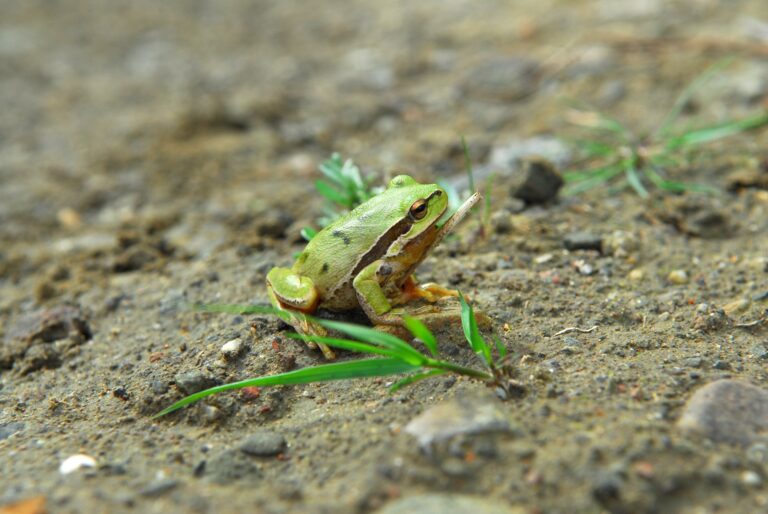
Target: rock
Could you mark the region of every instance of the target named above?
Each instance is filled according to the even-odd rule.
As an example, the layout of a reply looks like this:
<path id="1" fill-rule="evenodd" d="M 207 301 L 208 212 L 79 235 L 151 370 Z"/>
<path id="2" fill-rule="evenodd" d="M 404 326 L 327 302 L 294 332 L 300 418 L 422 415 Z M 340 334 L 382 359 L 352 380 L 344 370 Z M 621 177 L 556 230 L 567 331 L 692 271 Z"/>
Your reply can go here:
<path id="1" fill-rule="evenodd" d="M 183 394 L 190 395 L 216 385 L 217 381 L 212 377 L 204 374 L 200 371 L 196 370 L 189 371 L 178 374 L 175 378 L 176 385 Z"/>
<path id="2" fill-rule="evenodd" d="M 539 136 L 525 139 L 514 139 L 495 144 L 491 150 L 489 159 L 486 167 L 495 171 L 509 173 L 517 170 L 525 159 L 536 158 L 542 158 L 551 162 L 558 168 L 563 168 L 569 164 L 572 154 L 570 148 L 559 139 L 551 136 Z"/>
<path id="3" fill-rule="evenodd" d="M 287 228 L 293 223 L 293 218 L 286 211 L 278 210 L 269 210 L 258 217 L 258 223 L 256 233 L 261 236 L 279 239 L 285 237 Z"/>
<path id="4" fill-rule="evenodd" d="M 238 338 L 231 340 L 227 342 L 221 347 L 220 352 L 224 358 L 230 360 L 235 358 L 244 350 L 244 345 L 242 339 Z"/>
<path id="5" fill-rule="evenodd" d="M 753 358 L 763 360 L 768 359 L 768 349 L 765 344 L 758 343 L 753 346 L 750 350 L 750 354 L 751 354 Z"/>
<path id="6" fill-rule="evenodd" d="M 376 511 L 376 514 L 505 514 L 523 514 L 529 511 L 521 507 L 513 507 L 503 503 L 493 501 L 477 496 L 450 494 L 441 494 L 434 493 L 410 496 L 393 501 Z"/>
<path id="7" fill-rule="evenodd" d="M 715 381 L 699 388 L 688 401 L 677 424 L 678 428 L 688 433 L 699 434 L 713 441 L 747 446 L 754 443 L 765 441 L 765 433 L 768 429 L 768 390 L 744 382 L 728 379 Z"/>
<path id="8" fill-rule="evenodd" d="M 41 369 L 55 369 L 61 366 L 61 358 L 59 353 L 53 345 L 43 343 L 31 346 L 26 352 L 18 368 L 21 375 L 25 375 Z"/>
<path id="9" fill-rule="evenodd" d="M 60 464 L 59 471 L 62 475 L 66 475 L 83 468 L 92 468 L 96 466 L 96 461 L 94 458 L 84 454 L 76 454 L 67 458 Z"/>
<path id="10" fill-rule="evenodd" d="M 160 479 L 147 485 L 139 491 L 140 496 L 151 498 L 159 497 L 175 488 L 179 485 L 179 481 L 175 479 L 167 478 L 163 479 Z"/>
<path id="11" fill-rule="evenodd" d="M 602 247 L 602 236 L 594 234 L 590 232 L 583 231 L 581 232 L 574 232 L 566 235 L 563 239 L 563 243 L 566 249 L 571 251 L 578 250 L 593 250 L 600 251 Z"/>
<path id="12" fill-rule="evenodd" d="M 543 203 L 553 200 L 564 183 L 562 177 L 553 164 L 543 159 L 529 159 L 524 161 L 520 169 L 512 175 L 511 195 L 530 204 Z"/>
<path id="13" fill-rule="evenodd" d="M 262 473 L 258 465 L 253 459 L 242 452 L 234 449 L 230 449 L 222 452 L 207 461 L 204 472 L 207 479 L 218 484 L 227 484 L 240 479 L 248 479 L 261 478 Z"/>
<path id="14" fill-rule="evenodd" d="M 518 100 L 535 92 L 538 84 L 538 71 L 539 67 L 536 62 L 524 57 L 514 56 L 508 56 L 489 59 L 477 65 L 470 70 L 463 82 L 463 89 L 469 96 L 484 99 L 507 101 Z"/>
<path id="15" fill-rule="evenodd" d="M 749 299 L 745 298 L 741 298 L 733 301 L 723 306 L 723 310 L 727 316 L 731 316 L 742 312 L 748 309 L 751 303 Z"/>
<path id="16" fill-rule="evenodd" d="M 628 278 L 631 280 L 635 282 L 639 282 L 645 279 L 645 271 L 641 268 L 633 268 L 628 274 Z"/>
<path id="17" fill-rule="evenodd" d="M 18 422 L 12 422 L 8 423 L 4 423 L 0 424 L 0 441 L 8 438 L 12 435 L 24 429 L 25 427 L 24 423 Z"/>
<path id="18" fill-rule="evenodd" d="M 672 284 L 678 285 L 682 285 L 687 284 L 689 280 L 688 273 L 684 270 L 679 269 L 670 271 L 667 277 L 667 281 Z"/>
<path id="19" fill-rule="evenodd" d="M 426 448 L 459 435 L 467 435 L 511 432 L 512 428 L 508 417 L 501 407 L 499 402 L 489 397 L 474 398 L 467 396 L 463 396 L 439 404 L 427 410 L 409 422 L 405 428 L 405 432 L 415 437 L 422 448 Z"/>
<path id="20" fill-rule="evenodd" d="M 72 334 L 80 337 L 83 341 L 88 340 L 93 336 L 91 330 L 84 314 L 78 307 L 68 306 L 62 306 L 49 309 L 35 311 L 24 316 L 11 326 L 5 336 L 6 342 L 13 341 L 41 342 L 50 343 L 67 337 Z"/>
<path id="21" fill-rule="evenodd" d="M 639 250 L 640 244 L 637 236 L 632 233 L 623 231 L 615 231 L 612 233 L 603 237 L 601 250 L 603 254 L 618 257 L 625 257 Z"/>
<path id="22" fill-rule="evenodd" d="M 285 450 L 287 444 L 285 438 L 279 433 L 268 431 L 259 431 L 249 436 L 242 441 L 239 447 L 241 451 L 249 455 L 263 457 L 275 456 L 281 453 Z"/>

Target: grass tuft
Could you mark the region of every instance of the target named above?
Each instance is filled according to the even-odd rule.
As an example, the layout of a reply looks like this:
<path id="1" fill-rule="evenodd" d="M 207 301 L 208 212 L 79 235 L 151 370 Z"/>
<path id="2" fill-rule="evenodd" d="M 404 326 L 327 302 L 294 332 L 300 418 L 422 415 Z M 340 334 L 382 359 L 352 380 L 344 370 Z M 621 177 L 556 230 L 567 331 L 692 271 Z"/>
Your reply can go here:
<path id="1" fill-rule="evenodd" d="M 450 373 L 465 376 L 495 388 L 506 397 L 520 387 L 512 380 L 513 370 L 507 363 L 507 350 L 499 339 L 495 338 L 497 357 L 492 354 L 491 349 L 480 333 L 472 307 L 462 295 L 460 299 L 462 324 L 466 338 L 481 363 L 479 367 L 467 367 L 441 358 L 436 337 L 420 320 L 410 317 L 404 317 L 404 324 L 414 337 L 424 343 L 430 355 L 425 354 L 401 338 L 367 327 L 349 323 L 313 318 L 319 324 L 353 338 L 349 339 L 322 336 L 291 334 L 291 338 L 326 344 L 331 347 L 356 353 L 377 356 L 372 358 L 324 364 L 269 376 L 248 379 L 207 389 L 183 398 L 156 414 L 154 418 L 164 416 L 213 394 L 254 386 L 259 387 L 292 385 L 326 381 L 407 374 L 390 387 L 391 393 L 411 384 L 437 376 Z M 258 306 L 213 304 L 196 305 L 196 310 L 237 314 L 276 314 L 282 317 L 293 315 L 270 307 Z"/>
<path id="2" fill-rule="evenodd" d="M 731 60 L 724 60 L 712 66 L 689 84 L 678 97 L 658 128 L 649 135 L 637 134 L 625 125 L 603 113 L 580 106 L 569 113 L 570 122 L 594 132 L 595 137 L 574 141 L 583 156 L 583 168 L 564 172 L 566 184 L 563 194 L 578 194 L 593 188 L 610 184 L 631 188 L 641 199 L 649 196 L 649 187 L 655 187 L 664 191 L 677 193 L 686 191 L 716 193 L 716 189 L 708 186 L 677 181 L 668 178 L 671 169 L 690 164 L 690 155 L 702 145 L 768 125 L 768 112 L 759 113 L 742 119 L 732 120 L 706 127 L 691 129 L 676 129 L 675 125 L 694 92 L 729 64 Z"/>

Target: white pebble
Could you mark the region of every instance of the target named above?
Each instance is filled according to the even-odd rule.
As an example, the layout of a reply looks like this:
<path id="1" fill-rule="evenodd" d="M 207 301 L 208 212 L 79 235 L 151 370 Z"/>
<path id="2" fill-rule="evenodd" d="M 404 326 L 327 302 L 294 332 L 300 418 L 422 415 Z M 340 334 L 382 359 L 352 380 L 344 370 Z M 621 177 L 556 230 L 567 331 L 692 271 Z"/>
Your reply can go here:
<path id="1" fill-rule="evenodd" d="M 75 454 L 65 459 L 60 465 L 59 472 L 64 475 L 69 474 L 82 468 L 92 468 L 96 466 L 96 460 L 88 455 L 80 454 Z"/>
<path id="2" fill-rule="evenodd" d="M 225 358 L 233 358 L 240 354 L 243 348 L 243 343 L 240 338 L 236 338 L 231 340 L 227 342 L 222 346 L 220 350 Z"/>
<path id="3" fill-rule="evenodd" d="M 752 486 L 756 486 L 761 484 L 762 480 L 759 474 L 753 471 L 744 471 L 741 476 L 743 483 Z"/>

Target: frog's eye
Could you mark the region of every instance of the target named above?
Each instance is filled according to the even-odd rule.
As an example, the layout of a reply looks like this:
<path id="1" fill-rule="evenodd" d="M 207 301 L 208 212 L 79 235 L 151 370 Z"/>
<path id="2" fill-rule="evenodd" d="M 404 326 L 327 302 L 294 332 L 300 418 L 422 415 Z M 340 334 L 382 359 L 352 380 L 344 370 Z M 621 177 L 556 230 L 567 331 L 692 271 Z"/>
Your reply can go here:
<path id="1" fill-rule="evenodd" d="M 409 217 L 414 221 L 421 220 L 426 216 L 427 212 L 428 202 L 424 199 L 420 199 L 415 202 L 410 208 L 409 213 Z"/>

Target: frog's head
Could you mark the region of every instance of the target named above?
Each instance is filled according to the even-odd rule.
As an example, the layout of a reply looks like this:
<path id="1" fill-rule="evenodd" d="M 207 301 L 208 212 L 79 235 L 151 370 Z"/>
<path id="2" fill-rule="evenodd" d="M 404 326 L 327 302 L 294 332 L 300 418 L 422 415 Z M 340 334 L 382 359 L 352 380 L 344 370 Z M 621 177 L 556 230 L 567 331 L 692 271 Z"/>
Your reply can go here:
<path id="1" fill-rule="evenodd" d="M 448 197 L 445 191 L 435 184 L 420 184 L 408 175 L 400 175 L 393 178 L 389 183 L 386 194 L 397 207 L 398 216 L 403 224 L 407 224 L 407 228 L 389 250 L 396 253 L 404 246 L 422 239 L 426 239 L 427 247 L 432 239 L 432 235 L 437 232 L 436 225 L 448 208 Z"/>

